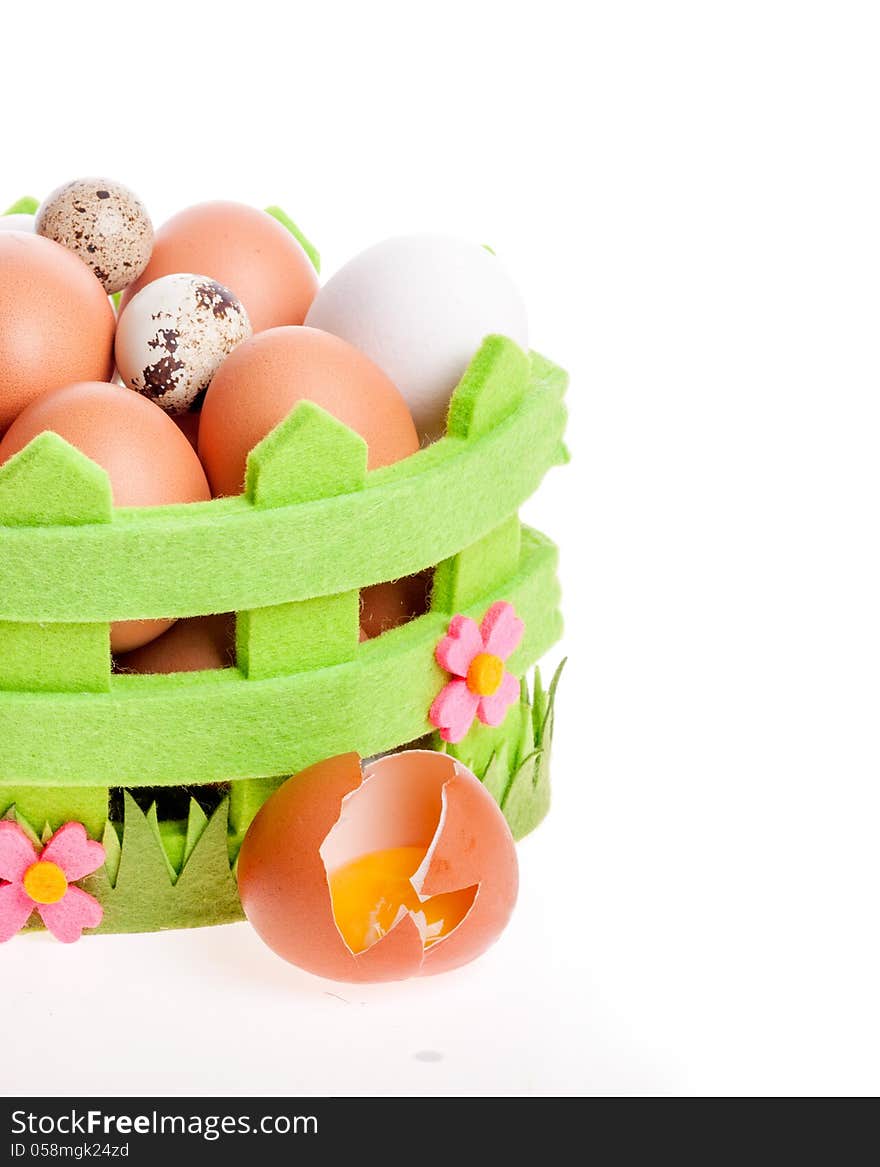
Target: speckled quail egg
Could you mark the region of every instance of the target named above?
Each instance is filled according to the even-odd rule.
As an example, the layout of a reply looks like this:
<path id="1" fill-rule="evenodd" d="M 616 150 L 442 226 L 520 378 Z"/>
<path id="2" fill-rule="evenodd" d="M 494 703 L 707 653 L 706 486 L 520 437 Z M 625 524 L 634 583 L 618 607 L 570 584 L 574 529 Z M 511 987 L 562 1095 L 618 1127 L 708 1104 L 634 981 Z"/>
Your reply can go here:
<path id="1" fill-rule="evenodd" d="M 251 335 L 251 324 L 241 301 L 225 286 L 205 276 L 182 273 L 164 276 L 148 284 L 132 299 L 119 319 L 115 345 L 117 369 L 127 386 L 151 399 L 168 413 L 181 414 L 190 409 L 207 389 L 219 365 L 236 346 Z"/>
<path id="2" fill-rule="evenodd" d="M 123 184 L 100 178 L 85 178 L 69 182 L 53 192 L 40 207 L 36 219 L 36 231 L 76 253 L 93 271 L 108 293 L 120 291 L 138 278 L 149 263 L 153 244 L 153 228 L 148 212 L 138 197 Z"/>

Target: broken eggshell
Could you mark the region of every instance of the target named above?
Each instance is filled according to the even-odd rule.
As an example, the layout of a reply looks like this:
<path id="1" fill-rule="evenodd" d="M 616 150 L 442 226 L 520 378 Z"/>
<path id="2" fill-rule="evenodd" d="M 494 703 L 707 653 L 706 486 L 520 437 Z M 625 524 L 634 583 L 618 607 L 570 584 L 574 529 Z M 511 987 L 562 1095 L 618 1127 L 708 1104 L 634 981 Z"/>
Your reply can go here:
<path id="1" fill-rule="evenodd" d="M 282 958 L 316 975 L 347 982 L 392 981 L 447 971 L 475 959 L 497 939 L 509 920 L 518 890 L 518 867 L 514 841 L 504 817 L 491 795 L 473 774 L 453 758 L 433 751 L 412 750 L 389 755 L 362 766 L 357 753 L 326 759 L 290 779 L 261 807 L 242 845 L 238 866 L 239 891 L 245 914 L 263 940 Z M 423 848 L 424 858 L 411 881 L 421 900 L 449 892 L 475 888 L 474 900 L 464 918 L 443 938 L 426 947 L 423 920 L 417 912 L 401 911 L 389 932 L 359 954 L 347 947 L 334 916 L 329 879 L 336 870 L 364 855 L 400 847 Z"/>

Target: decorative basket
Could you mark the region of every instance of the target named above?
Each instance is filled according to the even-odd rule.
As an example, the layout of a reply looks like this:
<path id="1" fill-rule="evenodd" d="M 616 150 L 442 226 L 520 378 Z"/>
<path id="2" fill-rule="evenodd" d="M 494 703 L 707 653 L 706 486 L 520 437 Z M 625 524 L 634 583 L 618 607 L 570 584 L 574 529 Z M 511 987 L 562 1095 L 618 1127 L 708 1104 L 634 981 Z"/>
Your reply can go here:
<path id="1" fill-rule="evenodd" d="M 524 638 L 508 666 L 520 678 L 561 635 L 555 548 L 543 535 L 521 526 L 517 512 L 550 467 L 564 461 L 564 372 L 502 337 L 489 337 L 474 358 L 452 399 L 447 437 L 400 463 L 368 473 L 364 440 L 319 408 L 303 402 L 251 454 L 243 496 L 172 507 L 113 509 L 107 474 L 56 435 L 45 432 L 0 470 L 0 813 L 40 836 L 74 820 L 105 845 L 107 864 L 81 884 L 104 906 L 103 933 L 213 924 L 241 917 L 233 864 L 256 810 L 285 777 L 325 757 L 353 750 L 365 756 L 399 747 L 430 734 L 429 708 L 447 678 L 433 654 L 455 613 L 481 617 L 494 601 L 509 601 L 525 624 Z M 553 699 L 538 679 L 497 731 L 478 726 L 453 750 L 490 785 L 518 836 L 532 828 L 547 809 L 546 757 Z M 112 673 L 109 626 L 112 621 L 202 615 L 236 612 L 237 667 L 196 673 L 138 676 Z M 359 643 L 359 589 L 430 569 L 435 573 L 429 613 L 371 640 Z"/>

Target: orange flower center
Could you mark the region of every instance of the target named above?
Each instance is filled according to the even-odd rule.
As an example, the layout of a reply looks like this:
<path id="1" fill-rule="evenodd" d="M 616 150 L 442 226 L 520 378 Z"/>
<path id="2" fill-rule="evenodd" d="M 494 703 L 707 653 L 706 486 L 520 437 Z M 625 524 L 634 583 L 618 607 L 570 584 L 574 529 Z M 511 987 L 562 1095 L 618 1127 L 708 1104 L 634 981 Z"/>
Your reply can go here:
<path id="1" fill-rule="evenodd" d="M 491 696 L 496 693 L 501 685 L 504 674 L 504 663 L 497 655 L 486 653 L 479 653 L 474 658 L 468 670 L 466 681 L 471 692 L 482 697 Z"/>
<path id="2" fill-rule="evenodd" d="M 26 871 L 23 881 L 24 890 L 31 900 L 39 904 L 51 904 L 59 902 L 67 892 L 68 882 L 64 872 L 55 863 L 48 861 L 37 861 Z"/>

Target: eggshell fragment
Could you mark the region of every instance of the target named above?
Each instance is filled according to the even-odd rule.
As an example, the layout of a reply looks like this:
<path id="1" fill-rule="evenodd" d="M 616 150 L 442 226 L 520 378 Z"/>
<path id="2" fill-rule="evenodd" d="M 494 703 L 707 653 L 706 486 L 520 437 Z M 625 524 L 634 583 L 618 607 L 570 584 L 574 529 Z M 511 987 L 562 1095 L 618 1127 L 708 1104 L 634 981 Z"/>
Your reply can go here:
<path id="1" fill-rule="evenodd" d="M 464 771 L 473 781 L 459 779 L 444 784 L 441 823 L 425 863 L 413 881 L 420 896 L 434 896 L 450 889 L 450 879 L 456 887 L 480 886 L 473 906 L 464 924 L 426 951 L 423 969 L 425 975 L 446 971 L 473 960 L 496 939 L 507 925 L 515 903 L 518 887 L 518 865 L 514 841 L 502 812 L 482 783 L 459 763 L 454 763 L 459 772 Z M 410 769 L 403 754 L 391 754 L 373 763 L 366 770 L 367 776 L 399 770 L 400 781 L 407 781 Z"/>
<path id="2" fill-rule="evenodd" d="M 112 376 L 115 317 L 112 306 L 99 282 L 80 259 L 53 241 L 31 233 L 0 231 L 0 434 L 31 401 L 47 391 L 81 380 L 108 380 Z"/>
<path id="3" fill-rule="evenodd" d="M 40 207 L 36 217 L 35 231 L 70 250 L 89 266 L 108 294 L 120 291 L 131 283 L 143 272 L 150 258 L 153 241 L 153 227 L 147 210 L 136 194 L 121 183 L 101 178 L 83 178 L 66 183 L 50 194 Z"/>
<path id="4" fill-rule="evenodd" d="M 184 434 L 163 411 L 145 398 L 114 384 L 82 381 L 44 394 L 21 413 L 0 442 L 0 464 L 4 463 L 40 433 L 53 430 L 108 472 L 115 506 L 150 506 L 208 500 L 210 493 L 202 467 Z M 119 654 L 149 642 L 171 625 L 172 619 L 118 622 L 111 626 L 111 649 Z"/>
<path id="5" fill-rule="evenodd" d="M 206 276 L 182 273 L 163 277 L 152 282 L 136 295 L 118 322 L 115 345 L 117 369 L 127 386 L 149 398 L 167 412 L 178 415 L 187 412 L 208 387 L 219 366 L 236 345 L 251 335 L 250 322 L 241 302 L 229 289 Z"/>
<path id="6" fill-rule="evenodd" d="M 201 272 L 232 290 L 245 305 L 254 333 L 282 325 L 301 324 L 319 286 L 317 273 L 301 245 L 285 227 L 266 212 L 236 202 L 216 201 L 196 205 L 179 212 L 157 230 L 150 261 L 142 275 L 125 293 L 120 307 L 123 314 L 131 299 L 140 289 L 161 276 L 182 272 Z"/>
<path id="7" fill-rule="evenodd" d="M 448 970 L 475 958 L 497 938 L 510 916 L 516 898 L 518 879 L 515 845 L 504 817 L 489 793 L 471 772 L 447 755 L 418 750 L 389 755 L 367 764 L 362 775 L 358 755 L 348 754 L 318 763 L 287 781 L 262 807 L 243 842 L 238 865 L 239 888 L 244 911 L 264 941 L 283 958 L 315 974 L 342 981 L 394 980 Z M 450 933 L 426 949 L 417 914 L 401 913 L 391 930 L 364 952 L 354 954 L 346 945 L 334 918 L 329 883 L 331 873 L 358 856 L 402 846 L 424 847 L 425 859 L 412 881 L 421 898 L 473 887 L 476 893 L 471 909 Z"/>
<path id="8" fill-rule="evenodd" d="M 248 453 L 302 400 L 312 400 L 367 440 L 369 469 L 392 463 L 418 450 L 418 438 L 406 405 L 392 382 L 366 357 L 343 340 L 309 327 L 284 327 L 261 332 L 240 344 L 219 367 L 204 399 L 199 430 L 199 453 L 215 495 L 234 495 L 242 492 Z"/>

